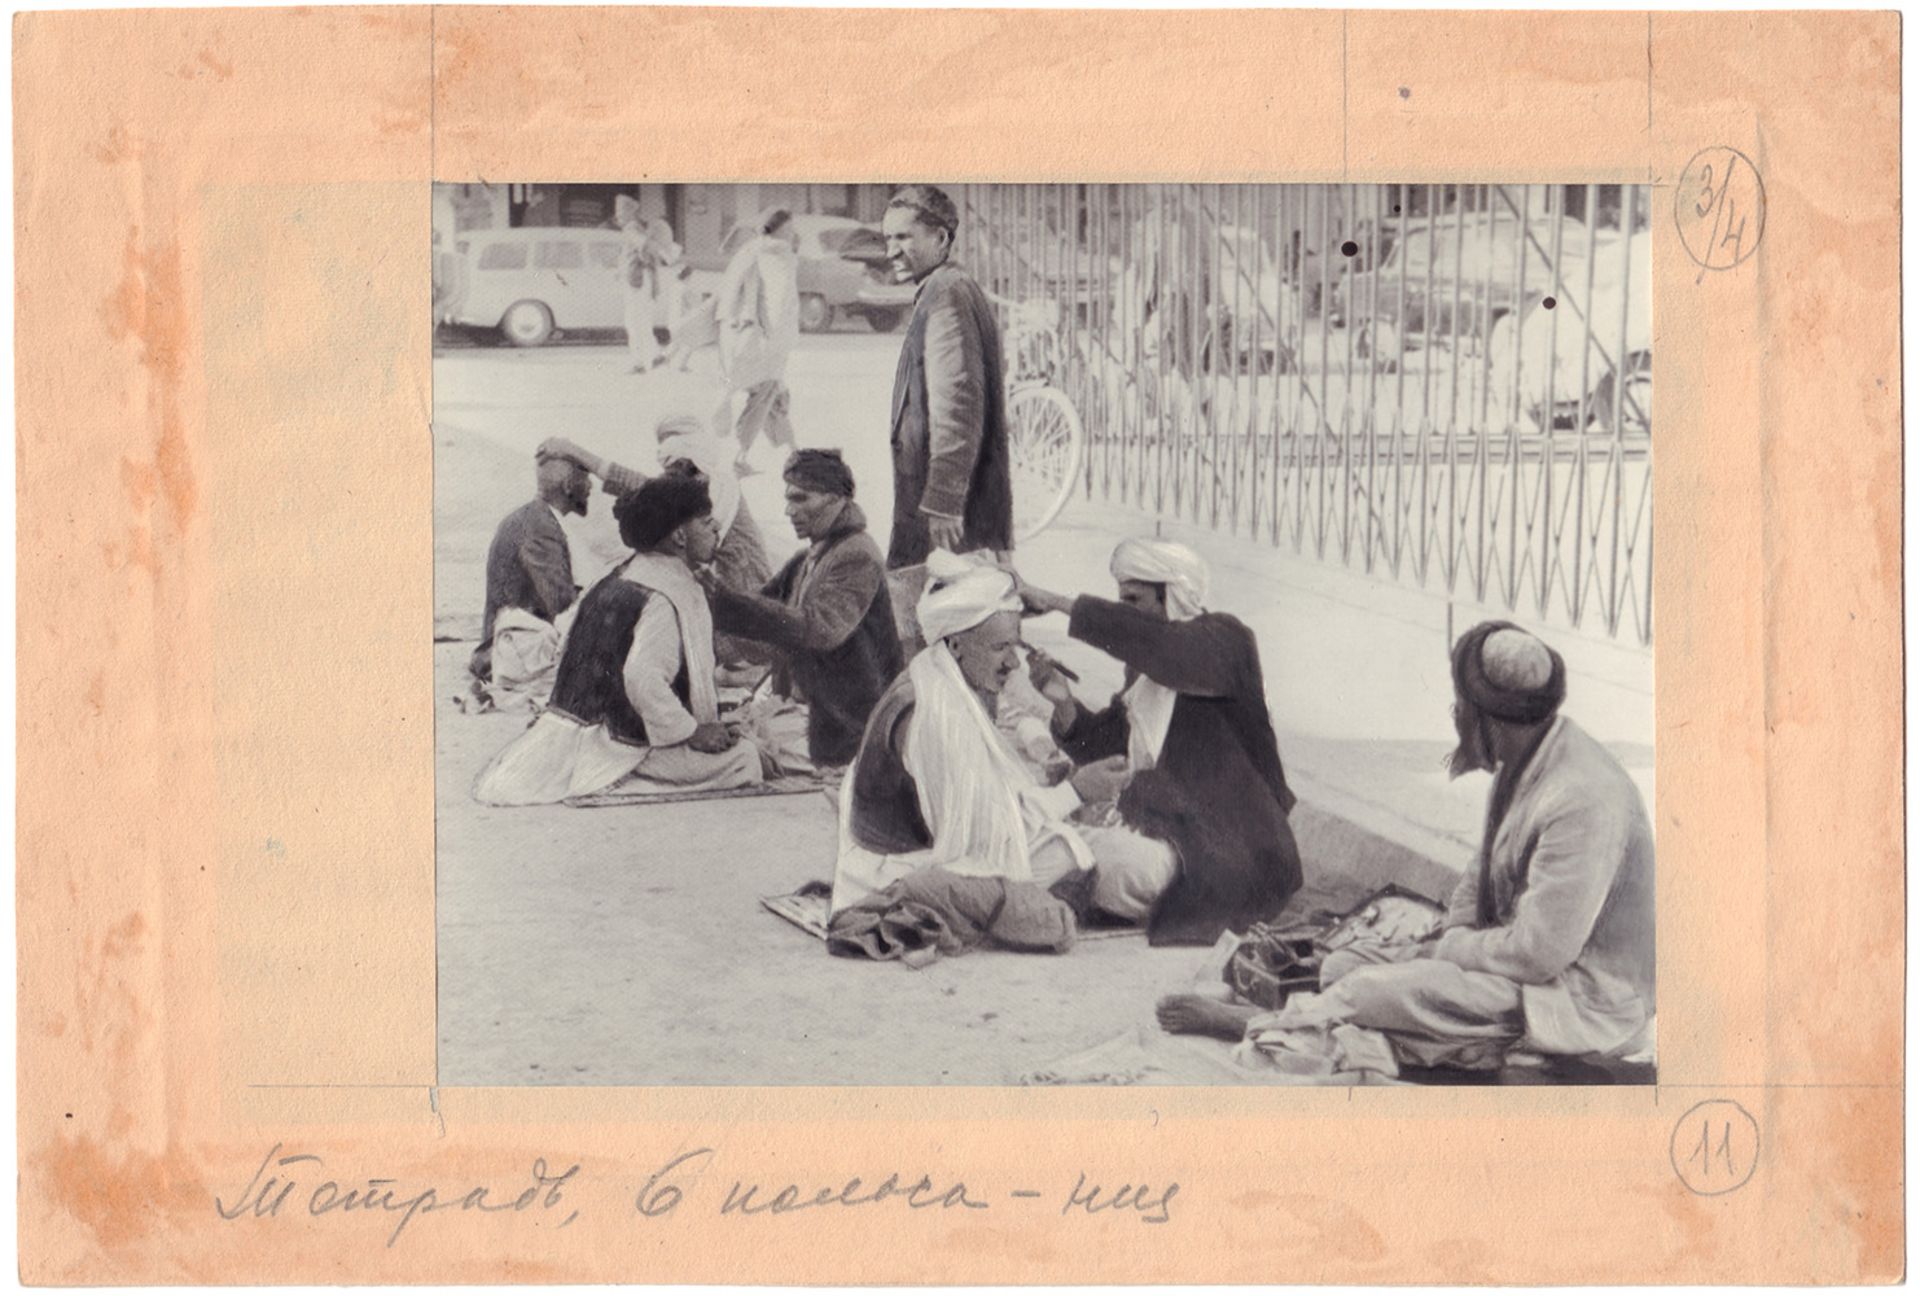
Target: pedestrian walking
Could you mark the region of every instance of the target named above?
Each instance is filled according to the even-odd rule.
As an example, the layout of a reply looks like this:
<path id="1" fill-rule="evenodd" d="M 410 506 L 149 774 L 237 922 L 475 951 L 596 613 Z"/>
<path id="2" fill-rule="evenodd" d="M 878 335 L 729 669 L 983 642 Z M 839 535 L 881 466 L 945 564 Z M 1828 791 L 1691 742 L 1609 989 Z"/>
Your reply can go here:
<path id="1" fill-rule="evenodd" d="M 634 373 L 647 373 L 662 361 L 661 342 L 655 332 L 662 300 L 681 255 L 670 226 L 662 219 L 642 220 L 638 200 L 624 193 L 615 198 L 615 215 L 623 236 L 622 263 L 625 279 L 624 313 L 628 344 L 629 366 Z"/>
<path id="2" fill-rule="evenodd" d="M 798 233 L 789 210 L 775 207 L 758 218 L 758 233 L 735 254 L 721 280 L 715 309 L 725 393 L 715 416 L 715 434 L 737 440 L 735 473 L 750 475 L 749 452 L 763 432 L 772 444 L 790 450 L 794 445 L 789 392 L 784 380 L 788 360 L 799 338 Z"/>

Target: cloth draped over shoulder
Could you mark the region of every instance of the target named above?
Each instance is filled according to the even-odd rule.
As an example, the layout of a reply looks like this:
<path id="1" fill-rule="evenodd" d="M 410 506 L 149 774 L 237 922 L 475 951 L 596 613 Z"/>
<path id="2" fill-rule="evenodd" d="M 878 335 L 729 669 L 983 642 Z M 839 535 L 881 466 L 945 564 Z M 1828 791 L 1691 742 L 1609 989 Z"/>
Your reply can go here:
<path id="1" fill-rule="evenodd" d="M 982 712 L 977 718 L 958 713 L 950 701 L 923 710 L 918 700 L 922 681 L 937 694 L 947 668 L 964 689 L 950 654 L 937 645 L 917 655 L 918 677 L 912 665 L 876 706 L 853 769 L 843 786 L 841 828 L 832 907 L 837 911 L 911 873 L 935 867 L 964 876 L 989 876 L 1031 882 L 1033 850 L 1057 839 L 1082 870 L 1092 863 L 1086 843 L 1056 814 L 1057 789 L 1043 789 Z"/>
<path id="2" fill-rule="evenodd" d="M 663 457 L 686 457 L 705 473 L 722 537 L 713 561 L 713 569 L 721 587 L 741 594 L 761 590 L 772 574 L 761 533 L 749 507 L 740 495 L 739 481 L 732 471 L 731 457 L 721 448 L 717 439 L 703 429 L 698 441 L 677 433 L 663 444 Z M 724 633 L 717 633 L 714 642 L 716 661 L 724 666 L 764 661 L 766 656 L 751 643 Z M 605 490 L 616 495 L 637 489 L 648 479 L 645 474 L 615 463 L 606 465 Z M 710 454 L 718 459 L 718 468 L 709 468 L 703 460 Z"/>
<path id="3" fill-rule="evenodd" d="M 503 805 L 543 804 L 600 791 L 639 769 L 653 751 L 665 747 L 686 755 L 676 779 L 682 786 L 699 779 L 702 760 L 682 745 L 698 725 L 717 721 L 717 694 L 713 677 L 712 630 L 704 593 L 682 562 L 643 552 L 602 578 L 582 601 L 559 664 L 548 709 L 494 758 L 475 780 L 474 796 L 483 803 Z M 715 774 L 730 761 L 743 764 L 738 756 L 714 757 Z"/>

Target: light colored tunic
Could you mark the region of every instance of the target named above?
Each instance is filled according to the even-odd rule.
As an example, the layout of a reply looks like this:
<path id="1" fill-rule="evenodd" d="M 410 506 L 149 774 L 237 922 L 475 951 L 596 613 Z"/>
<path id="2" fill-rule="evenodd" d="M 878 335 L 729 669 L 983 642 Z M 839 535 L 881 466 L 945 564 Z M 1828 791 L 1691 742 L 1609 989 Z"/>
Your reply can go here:
<path id="1" fill-rule="evenodd" d="M 1330 955 L 1322 970 L 1323 1001 L 1338 1019 L 1387 1032 L 1397 1049 L 1430 1063 L 1459 1063 L 1449 1045 L 1471 1056 L 1512 1045 L 1543 1054 L 1621 1056 L 1637 1051 L 1650 1034 L 1656 1006 L 1653 834 L 1638 791 L 1612 754 L 1563 716 L 1556 719 L 1519 779 L 1509 807 L 1490 844 L 1486 871 L 1495 922 L 1478 927 L 1481 879 L 1477 868 L 1468 870 L 1450 901 L 1447 925 L 1436 945 Z M 1284 1030 L 1294 1018 L 1291 1005 L 1252 1026 Z"/>
<path id="2" fill-rule="evenodd" d="M 585 725 L 558 712 L 546 711 L 488 765 L 475 782 L 473 796 L 491 805 L 547 804 L 602 791 L 621 781 L 656 784 L 659 790 L 717 790 L 759 783 L 762 776 L 759 754 L 750 742 L 740 742 L 722 753 L 701 753 L 685 745 L 700 722 L 673 689 L 683 665 L 712 674 L 712 661 L 688 663 L 678 612 L 670 598 L 657 592 L 643 608 L 621 673 L 627 699 L 646 728 L 649 745 L 641 746 L 617 740 L 605 724 Z"/>

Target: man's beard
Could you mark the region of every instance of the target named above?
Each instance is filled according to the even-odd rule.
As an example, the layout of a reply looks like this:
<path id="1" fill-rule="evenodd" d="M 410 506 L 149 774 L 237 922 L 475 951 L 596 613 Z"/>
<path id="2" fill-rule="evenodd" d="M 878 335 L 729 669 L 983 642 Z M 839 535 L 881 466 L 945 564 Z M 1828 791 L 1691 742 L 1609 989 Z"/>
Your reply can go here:
<path id="1" fill-rule="evenodd" d="M 1486 721 L 1474 707 L 1463 701 L 1456 701 L 1454 713 L 1454 722 L 1459 743 L 1447 758 L 1448 777 L 1455 779 L 1472 772 L 1493 770 L 1495 766 Z"/>

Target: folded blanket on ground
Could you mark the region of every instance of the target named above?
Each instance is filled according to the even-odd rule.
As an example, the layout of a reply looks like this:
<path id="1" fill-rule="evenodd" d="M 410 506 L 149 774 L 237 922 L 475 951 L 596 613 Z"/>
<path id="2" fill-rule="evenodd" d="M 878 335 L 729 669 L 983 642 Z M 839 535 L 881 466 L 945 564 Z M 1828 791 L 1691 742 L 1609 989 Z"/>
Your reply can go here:
<path id="1" fill-rule="evenodd" d="M 990 877 L 967 877 L 939 868 L 925 868 L 832 917 L 828 933 L 828 950 L 837 955 L 899 961 L 918 968 L 943 955 L 959 954 L 983 944 L 1018 952 L 1063 953 L 1073 946 L 1076 930 L 1071 908 L 1034 883 Z"/>

